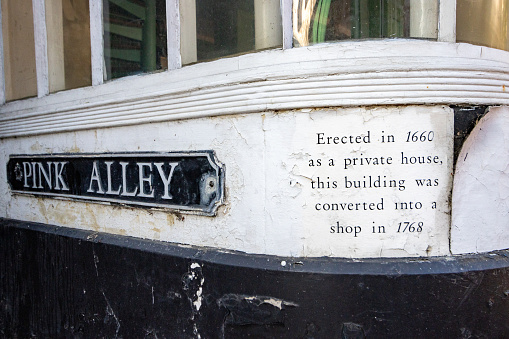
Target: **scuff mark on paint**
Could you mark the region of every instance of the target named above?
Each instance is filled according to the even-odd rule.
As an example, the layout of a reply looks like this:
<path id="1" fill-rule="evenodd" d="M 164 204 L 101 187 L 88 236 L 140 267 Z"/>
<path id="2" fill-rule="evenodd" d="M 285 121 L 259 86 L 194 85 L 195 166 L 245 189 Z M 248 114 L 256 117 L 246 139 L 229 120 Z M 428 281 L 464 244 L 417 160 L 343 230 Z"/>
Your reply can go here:
<path id="1" fill-rule="evenodd" d="M 218 306 L 226 309 L 229 312 L 225 319 L 225 325 L 239 326 L 254 325 L 283 324 L 284 320 L 283 314 L 283 310 L 288 307 L 298 307 L 299 305 L 293 302 L 269 296 L 254 296 L 238 294 L 224 294 L 217 302 Z"/>
<path id="2" fill-rule="evenodd" d="M 202 266 L 195 262 L 190 265 L 188 272 L 183 275 L 182 280 L 183 284 L 183 288 L 190 303 L 192 310 L 190 320 L 193 324 L 193 333 L 196 338 L 201 338 L 196 322 L 199 315 L 199 312 L 202 305 L 203 297 L 203 286 L 205 281 L 202 270 Z"/>

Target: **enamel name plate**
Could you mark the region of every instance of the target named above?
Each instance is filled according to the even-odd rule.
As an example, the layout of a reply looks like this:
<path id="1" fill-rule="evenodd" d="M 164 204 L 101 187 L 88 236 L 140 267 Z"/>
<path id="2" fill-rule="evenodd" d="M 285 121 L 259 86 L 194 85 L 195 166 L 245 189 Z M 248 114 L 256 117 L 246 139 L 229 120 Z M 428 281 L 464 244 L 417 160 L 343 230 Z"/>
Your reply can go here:
<path id="1" fill-rule="evenodd" d="M 62 154 L 40 155 L 11 155 L 7 165 L 8 182 L 13 193 L 36 195 L 68 199 L 74 199 L 167 209 L 211 216 L 215 214 L 217 207 L 223 202 L 224 180 L 224 169 L 220 163 L 216 161 L 213 151 L 202 151 L 198 152 L 138 153 L 100 154 Z"/>

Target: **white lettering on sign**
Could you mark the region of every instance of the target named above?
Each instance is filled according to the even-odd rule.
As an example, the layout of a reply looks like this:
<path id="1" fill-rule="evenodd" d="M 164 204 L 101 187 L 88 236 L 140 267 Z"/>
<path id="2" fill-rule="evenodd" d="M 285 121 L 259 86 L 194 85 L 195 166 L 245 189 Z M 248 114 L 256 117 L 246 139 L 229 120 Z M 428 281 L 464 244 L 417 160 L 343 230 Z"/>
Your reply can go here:
<path id="1" fill-rule="evenodd" d="M 154 164 L 158 170 L 158 172 L 160 176 L 164 186 L 164 193 L 162 197 L 162 199 L 171 199 L 173 198 L 171 194 L 170 193 L 170 184 L 173 173 L 175 168 L 178 164 L 178 162 L 171 162 L 169 164 L 170 166 L 170 170 L 167 176 L 165 174 L 163 168 L 163 163 L 154 163 Z"/>
<path id="2" fill-rule="evenodd" d="M 40 188 L 41 189 L 45 187 L 59 191 L 68 191 L 69 189 L 62 176 L 65 167 L 68 162 L 23 162 L 23 170 L 22 175 L 24 178 L 24 187 Z M 52 169 L 54 174 L 52 176 Z"/>
<path id="3" fill-rule="evenodd" d="M 20 155 L 10 155 L 7 164 L 7 179 L 12 193 L 44 196 L 65 199 L 105 203 L 125 204 L 147 208 L 161 208 L 175 210 L 201 215 L 214 216 L 223 199 L 224 179 L 224 168 L 217 162 L 213 151 L 129 153 Z"/>
<path id="4" fill-rule="evenodd" d="M 342 114 L 342 111 L 317 111 L 297 116 L 295 147 L 304 155 L 290 160 L 294 181 L 303 188 L 296 200 L 302 204 L 302 214 L 299 219 L 303 224 L 306 253 L 313 256 L 326 255 L 353 257 L 448 255 L 448 238 L 450 223 L 450 209 L 449 204 L 452 176 L 453 128 L 453 112 L 448 108 L 409 107 L 402 109 L 393 108 L 361 109 L 355 114 Z"/>
<path id="5" fill-rule="evenodd" d="M 121 195 L 122 196 L 136 196 L 138 191 L 138 186 L 136 186 L 134 191 L 130 192 L 127 191 L 127 168 L 128 162 L 120 162 L 120 164 L 122 168 L 122 185 L 123 189 Z"/>
<path id="6" fill-rule="evenodd" d="M 112 189 L 112 184 L 111 165 L 115 162 L 111 161 L 105 161 L 105 163 L 107 167 L 107 190 L 106 194 L 113 195 L 119 195 L 121 187 L 117 188 L 119 189 L 115 191 Z"/>
<path id="7" fill-rule="evenodd" d="M 163 167 L 164 163 L 154 163 L 146 162 L 134 163 L 133 165 L 137 167 L 138 171 L 137 185 L 134 185 L 134 190 L 128 192 L 128 182 L 133 182 L 128 180 L 128 162 L 123 162 L 105 161 L 106 169 L 105 175 L 107 179 L 107 189 L 105 192 L 102 186 L 102 178 L 104 178 L 104 172 L 102 175 L 100 170 L 99 161 L 94 161 L 91 170 L 90 181 L 87 192 L 92 193 L 97 193 L 109 195 L 115 195 L 148 198 L 154 198 L 155 194 L 153 187 L 153 166 L 157 167 L 157 174 L 160 178 L 164 187 L 164 192 L 161 198 L 171 200 L 170 185 L 175 168 L 178 166 L 179 162 L 167 162 L 170 167 L 169 173 L 165 175 Z M 112 179 L 119 179 L 113 178 L 112 167 L 120 167 L 121 169 L 121 184 L 117 187 L 113 189 Z M 120 180 L 113 180 L 116 182 Z"/>
<path id="8" fill-rule="evenodd" d="M 102 187 L 101 180 L 99 173 L 98 166 L 98 161 L 94 161 L 93 164 L 92 170 L 89 187 L 87 191 L 87 192 L 92 193 L 99 193 L 104 194 L 104 191 Z M 97 185 L 97 189 L 96 191 L 93 187 L 95 182 L 96 187 Z"/>
<path id="9" fill-rule="evenodd" d="M 106 166 L 104 174 L 101 171 L 100 161 L 93 161 L 88 186 L 87 192 L 118 196 L 127 196 L 147 198 L 154 198 L 154 191 L 152 187 L 153 177 L 153 166 L 158 169 L 154 173 L 159 176 L 164 187 L 162 199 L 170 200 L 173 198 L 170 192 L 170 185 L 175 168 L 180 164 L 177 162 L 168 162 L 167 165 L 171 168 L 166 175 L 163 166 L 166 164 L 161 162 L 156 163 L 142 162 L 138 163 L 134 163 L 132 167 L 137 167 L 138 179 L 133 190 L 128 191 L 128 182 L 133 182 L 128 180 L 128 162 L 103 161 Z M 63 173 L 68 162 L 64 161 L 60 162 L 44 161 L 38 162 L 23 162 L 23 169 L 21 174 L 24 179 L 24 187 L 31 188 L 43 189 L 47 188 L 59 191 L 69 191 L 68 183 L 63 179 Z M 119 178 L 113 178 L 112 167 L 120 167 L 120 172 L 116 171 L 116 173 L 121 173 L 121 184 L 114 188 L 113 181 L 119 182 Z M 103 185 L 103 178 L 106 178 L 107 190 L 105 191 Z"/>
<path id="10" fill-rule="evenodd" d="M 137 163 L 139 170 L 138 169 L 139 177 L 139 191 L 140 191 L 138 195 L 140 197 L 150 198 L 154 197 L 154 193 L 152 187 L 152 173 L 151 175 L 152 168 L 152 164 L 150 163 Z M 149 188 L 149 193 L 145 193 L 145 188 L 148 184 Z M 148 173 L 147 177 L 144 173 Z M 146 168 L 149 170 L 144 170 L 144 168 Z M 147 185 L 144 184 L 146 183 Z"/>
<path id="11" fill-rule="evenodd" d="M 55 177 L 56 175 L 55 184 L 55 189 L 60 190 L 68 191 L 69 189 L 68 185 L 67 184 L 64 180 L 62 174 L 64 170 L 65 165 L 69 162 L 65 161 L 63 162 L 52 162 L 55 166 Z"/>

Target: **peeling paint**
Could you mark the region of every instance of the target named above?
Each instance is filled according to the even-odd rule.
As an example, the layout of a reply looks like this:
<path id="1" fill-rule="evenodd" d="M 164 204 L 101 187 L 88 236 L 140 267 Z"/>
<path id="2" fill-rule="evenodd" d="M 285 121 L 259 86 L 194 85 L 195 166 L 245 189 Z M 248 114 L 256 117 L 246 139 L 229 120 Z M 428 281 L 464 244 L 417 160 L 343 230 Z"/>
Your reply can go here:
<path id="1" fill-rule="evenodd" d="M 268 298 L 260 297 L 256 297 L 252 296 L 250 297 L 245 297 L 245 300 L 256 303 L 262 303 L 271 305 L 280 309 L 280 311 L 283 307 L 283 305 L 288 306 L 298 307 L 298 305 L 294 303 L 285 301 L 280 299 L 272 298 L 266 297 Z"/>
<path id="2" fill-rule="evenodd" d="M 175 221 L 175 218 L 173 214 L 169 213 L 166 216 L 167 225 L 170 226 L 174 225 Z"/>
<path id="3" fill-rule="evenodd" d="M 300 307 L 296 303 L 268 296 L 253 296 L 238 294 L 225 294 L 217 302 L 218 306 L 228 309 L 228 314 L 225 320 L 225 325 L 233 326 L 256 325 L 279 324 L 284 324 L 284 318 L 283 313 L 286 307 Z"/>
<path id="4" fill-rule="evenodd" d="M 76 144 L 71 147 L 65 150 L 65 153 L 81 153 L 82 151 Z"/>
<path id="5" fill-rule="evenodd" d="M 199 312 L 202 305 L 203 297 L 203 286 L 205 281 L 201 265 L 195 262 L 190 265 L 187 273 L 183 275 L 182 280 L 184 290 L 189 301 L 190 305 L 192 305 L 192 315 L 190 320 L 193 324 L 193 330 L 195 337 L 199 338 L 201 337 L 196 322 L 198 317 L 201 317 Z"/>
<path id="6" fill-rule="evenodd" d="M 509 107 L 492 107 L 480 120 L 467 138 L 459 155 L 456 167 L 452 197 L 452 205 L 451 250 L 453 254 L 486 252 L 488 251 L 509 248 L 509 237 L 506 231 L 509 226 L 508 212 L 509 200 L 509 187 L 506 183 L 509 179 L 509 173 L 507 169 L 509 165 L 509 137 L 507 132 L 509 124 Z"/>
<path id="7" fill-rule="evenodd" d="M 365 113 L 369 122 L 385 115 L 403 115 L 412 110 L 426 111 L 442 110 L 444 106 L 383 106 L 375 109 L 371 107 L 333 108 L 324 109 L 314 108 L 244 114 L 207 118 L 122 127 L 38 136 L 37 144 L 48 147 L 50 154 L 76 150 L 87 153 L 113 151 L 132 151 L 137 149 L 154 151 L 210 149 L 211 144 L 226 168 L 226 202 L 219 209 L 216 217 L 210 218 L 118 205 L 65 202 L 54 199 L 21 198 L 8 194 L 0 198 L 2 206 L 6 206 L 5 214 L 14 219 L 34 221 L 110 233 L 198 246 L 206 246 L 253 253 L 287 256 L 349 256 L 409 255 L 391 250 L 389 238 L 368 254 L 340 241 L 338 246 L 311 239 L 316 234 L 318 219 L 312 216 L 313 203 L 305 193 L 316 173 L 306 172 L 303 163 L 314 153 L 325 158 L 330 152 L 322 150 L 315 152 L 308 142 L 301 142 L 307 127 L 328 118 L 326 125 L 338 126 L 347 118 Z M 14 150 L 19 154 L 28 153 L 35 143 L 33 138 L 3 139 L 3 149 Z M 418 248 L 404 247 L 412 255 L 436 255 L 444 247 L 424 243 Z M 327 195 L 323 192 L 313 192 L 313 198 L 322 199 Z M 364 150 L 360 147 L 354 147 L 349 150 L 360 155 Z M 373 247 L 377 242 L 366 239 L 366 243 Z M 332 222 L 327 220 L 319 225 L 327 225 Z M 352 199 L 347 193 L 344 198 Z"/>

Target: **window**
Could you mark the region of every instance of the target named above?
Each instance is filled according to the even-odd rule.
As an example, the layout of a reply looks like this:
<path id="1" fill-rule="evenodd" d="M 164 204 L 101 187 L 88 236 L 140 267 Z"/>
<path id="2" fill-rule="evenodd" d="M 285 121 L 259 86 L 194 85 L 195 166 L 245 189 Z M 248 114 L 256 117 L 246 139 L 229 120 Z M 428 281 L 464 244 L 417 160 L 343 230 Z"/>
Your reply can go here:
<path id="1" fill-rule="evenodd" d="M 37 86 L 35 54 L 34 31 L 32 1 L 17 1 L 1 0 L 4 63 L 5 97 L 7 101 L 29 97 L 37 95 Z"/>
<path id="2" fill-rule="evenodd" d="M 263 49 L 277 47 L 282 45 L 282 26 L 280 4 L 280 0 L 181 0 L 179 5 L 181 18 L 181 50 L 182 64 L 187 64 L 199 61 L 214 59 L 225 56 Z"/>
<path id="3" fill-rule="evenodd" d="M 1 0 L 4 71 L 4 84 L 2 100 L 10 101 L 35 96 L 42 96 L 62 90 L 100 84 L 107 80 L 140 73 L 179 68 L 193 63 L 283 46 L 289 48 L 334 41 L 389 38 L 411 38 L 470 43 L 509 51 L 509 0 L 452 0 L 448 1 L 428 0 L 102 0 L 47 0 L 19 1 Z"/>
<path id="4" fill-rule="evenodd" d="M 167 68 L 166 8 L 165 0 L 104 0 L 103 6 L 104 20 L 104 51 L 107 79 L 111 79 L 143 72 L 150 72 Z"/>
<path id="5" fill-rule="evenodd" d="M 436 39 L 438 34 L 438 0 L 316 0 L 294 0 L 293 17 L 294 45 L 301 46 L 323 42 L 350 39 L 395 38 L 427 38 Z"/>
<path id="6" fill-rule="evenodd" d="M 504 50 L 509 50 L 509 33 L 508 29 L 509 7 L 509 0 L 457 0 L 457 14 L 456 18 L 457 32 L 457 42 L 464 42 L 496 48 Z"/>
<path id="7" fill-rule="evenodd" d="M 46 0 L 45 5 L 47 40 L 48 66 L 49 80 L 49 92 L 55 92 L 61 90 L 82 87 L 91 85 L 91 63 L 90 40 L 90 20 L 88 0 Z"/>

